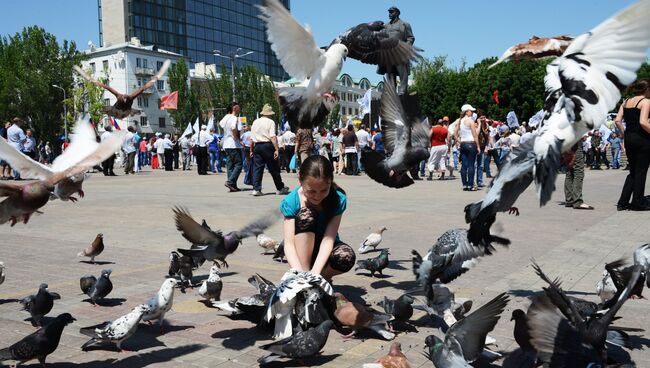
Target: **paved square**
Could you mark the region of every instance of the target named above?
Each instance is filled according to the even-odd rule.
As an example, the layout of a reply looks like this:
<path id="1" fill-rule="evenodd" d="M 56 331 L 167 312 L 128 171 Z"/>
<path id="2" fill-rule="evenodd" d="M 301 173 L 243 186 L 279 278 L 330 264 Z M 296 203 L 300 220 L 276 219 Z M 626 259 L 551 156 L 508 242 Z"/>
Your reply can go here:
<path id="1" fill-rule="evenodd" d="M 197 220 L 205 218 L 213 229 L 234 230 L 258 214 L 279 204 L 281 197 L 274 194 L 253 198 L 248 191 L 226 194 L 224 174 L 199 176 L 194 172 L 146 171 L 135 176 L 104 177 L 94 173 L 85 183 L 86 197 L 77 203 L 51 202 L 28 225 L 0 226 L 0 259 L 7 268 L 7 280 L 0 287 L 0 348 L 8 346 L 34 330 L 18 303 L 6 301 L 35 293 L 40 282 L 47 282 L 51 290 L 62 295 L 49 316 L 69 311 L 78 321 L 66 328 L 58 350 L 47 359 L 52 367 L 227 367 L 256 367 L 256 359 L 265 353 L 256 346 L 270 342 L 270 335 L 246 321 L 233 321 L 199 302 L 198 289 L 175 293 L 175 305 L 167 317 L 167 333 L 160 336 L 158 328 L 141 324 L 137 333 L 123 345 L 135 352 L 121 353 L 100 350 L 84 353 L 79 348 L 87 339 L 79 333 L 79 328 L 114 319 L 146 300 L 158 290 L 167 271 L 169 251 L 189 245 L 174 228 L 171 207 L 178 204 L 186 205 Z M 563 175 L 556 183 L 560 190 L 546 207 L 539 208 L 532 188 L 522 195 L 518 203 L 522 216 L 499 215 L 498 222 L 503 228 L 502 235 L 512 240 L 512 245 L 481 261 L 478 267 L 449 284 L 458 297 L 473 298 L 476 308 L 502 291 L 509 291 L 512 299 L 492 335 L 497 338 L 499 351 L 512 351 L 516 346 L 512 337 L 513 323 L 509 321 L 512 309 L 528 305 L 527 297 L 540 290 L 543 284 L 532 271 L 529 260 L 533 257 L 551 277 L 561 276 L 563 287 L 596 302 L 595 287 L 605 262 L 621 257 L 631 258 L 633 250 L 650 239 L 650 213 L 617 212 L 615 206 L 626 171 L 586 171 L 584 200 L 595 207 L 595 211 L 580 211 L 561 207 Z M 336 181 L 348 193 L 348 206 L 340 230 L 341 238 L 356 249 L 372 228 L 387 226 L 382 246 L 391 249 L 391 263 L 383 278 L 371 278 L 362 272 L 335 277 L 335 288 L 355 300 L 363 299 L 373 306 L 385 296 L 394 297 L 414 285 L 410 262 L 410 249 L 426 252 L 438 236 L 451 227 L 465 227 L 462 210 L 465 205 L 480 198 L 485 192 L 462 192 L 458 180 L 421 182 L 402 190 L 385 188 L 363 176 L 354 177 L 338 176 Z M 252 293 L 246 278 L 257 272 L 276 282 L 288 267 L 262 255 L 254 239 L 247 239 L 235 254 L 228 257 L 230 268 L 223 271 L 223 299 Z M 386 353 L 390 344 L 367 333 L 346 341 L 333 330 L 322 355 L 303 363 L 322 367 L 358 367 Z M 114 291 L 109 296 L 116 306 L 92 308 L 80 291 L 78 281 L 86 273 L 99 274 L 102 268 L 113 268 Z M 422 355 L 424 338 L 437 330 L 430 327 L 432 320 L 422 314 L 415 314 L 417 332 L 397 336 L 413 367 L 432 366 Z M 629 300 L 622 309 L 617 325 L 650 329 L 646 314 L 650 308 L 649 300 Z M 111 263 L 102 266 L 81 263 L 76 254 L 90 243 L 98 232 L 104 233 L 106 249 L 97 260 Z M 649 339 L 636 338 L 642 347 L 629 353 L 640 367 L 650 367 Z M 295 174 L 282 174 L 286 184 L 292 187 L 298 184 Z M 266 233 L 275 238 L 282 238 L 279 222 Z M 194 274 L 199 279 L 206 278 L 210 267 L 206 264 Z M 272 180 L 268 176 L 264 178 L 265 189 L 270 192 Z M 277 366 L 298 366 L 298 361 Z"/>

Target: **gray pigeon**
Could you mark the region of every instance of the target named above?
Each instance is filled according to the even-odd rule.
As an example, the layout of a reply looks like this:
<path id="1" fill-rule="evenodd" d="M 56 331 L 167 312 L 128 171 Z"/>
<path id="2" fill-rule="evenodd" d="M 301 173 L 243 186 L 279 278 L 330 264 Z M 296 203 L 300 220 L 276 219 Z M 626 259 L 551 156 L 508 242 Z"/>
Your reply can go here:
<path id="1" fill-rule="evenodd" d="M 463 319 L 451 326 L 446 332 L 444 341 L 433 335 L 428 336 L 425 341 L 425 345 L 429 348 L 425 355 L 433 362 L 436 367 L 441 368 L 471 367 L 470 363 L 472 363 L 477 360 L 483 351 L 487 334 L 493 330 L 507 304 L 509 299 L 506 293 L 502 293 Z"/>
<path id="2" fill-rule="evenodd" d="M 258 274 L 249 277 L 248 281 L 252 286 L 256 288 L 258 292 L 251 296 L 243 296 L 225 301 L 221 301 L 213 302 L 213 306 L 218 309 L 230 312 L 232 316 L 239 315 L 248 315 L 254 323 L 259 323 L 261 319 L 260 316 L 264 314 L 265 310 L 276 290 L 276 286 L 271 282 L 267 280 Z"/>
<path id="3" fill-rule="evenodd" d="M 37 294 L 28 296 L 19 301 L 23 306 L 23 310 L 28 311 L 32 318 L 32 324 L 35 326 L 41 326 L 42 318 L 50 312 L 53 308 L 54 300 L 61 299 L 60 294 L 49 292 L 47 284 L 43 283 L 39 287 Z"/>
<path id="4" fill-rule="evenodd" d="M 110 279 L 110 275 L 113 271 L 109 269 L 106 269 L 101 272 L 99 279 L 92 275 L 87 275 L 80 278 L 80 287 L 83 293 L 87 295 L 90 299 L 89 301 L 94 305 L 97 305 L 98 301 L 103 299 L 113 290 L 113 285 Z"/>
<path id="5" fill-rule="evenodd" d="M 390 254 L 388 249 L 386 248 L 381 250 L 381 252 L 379 256 L 369 259 L 356 261 L 355 271 L 359 269 L 364 269 L 370 271 L 370 276 L 374 277 L 375 272 L 377 272 L 383 276 L 383 271 L 389 264 L 389 260 L 388 255 Z"/>
<path id="6" fill-rule="evenodd" d="M 216 263 L 221 262 L 223 267 L 229 267 L 225 260 L 226 256 L 235 252 L 237 248 L 241 243 L 242 239 L 261 234 L 266 229 L 279 220 L 278 210 L 274 210 L 257 219 L 238 230 L 230 232 L 224 236 L 220 230 L 214 231 L 201 225 L 194 220 L 186 209 L 178 207 L 173 208 L 175 216 L 176 227 L 187 240 L 194 245 L 193 249 L 177 249 L 182 254 L 194 258 L 201 257 Z"/>
<path id="7" fill-rule="evenodd" d="M 5 279 L 6 272 L 5 271 L 5 267 L 3 262 L 0 262 L 0 285 L 4 283 Z"/>
<path id="8" fill-rule="evenodd" d="M 398 298 L 394 300 L 389 299 L 388 297 L 384 297 L 384 300 L 380 304 L 386 313 L 392 315 L 394 319 L 391 321 L 389 323 L 394 330 L 396 325 L 407 323 L 413 314 L 413 305 L 414 299 L 411 295 L 407 294 L 403 294 Z"/>
<path id="9" fill-rule="evenodd" d="M 258 363 L 263 364 L 267 364 L 281 357 L 294 358 L 303 358 L 310 357 L 317 354 L 325 345 L 329 336 L 329 332 L 333 325 L 332 320 L 326 320 L 316 327 L 309 328 L 308 330 L 298 332 L 284 339 L 279 340 L 259 347 L 272 353 L 258 359 Z"/>
<path id="10" fill-rule="evenodd" d="M 112 342 L 116 344 L 117 348 L 123 351 L 128 351 L 121 347 L 122 342 L 134 334 L 143 316 L 149 309 L 147 305 L 142 304 L 137 306 L 130 312 L 112 322 L 108 321 L 101 324 L 80 329 L 80 333 L 92 338 L 81 346 L 83 351 L 88 351 L 88 348 L 103 344 Z"/>
<path id="11" fill-rule="evenodd" d="M 219 268 L 215 265 L 213 265 L 210 270 L 210 274 L 207 280 L 204 280 L 199 290 L 199 295 L 208 300 L 208 301 L 213 300 L 219 301 L 223 287 L 223 283 L 219 274 Z"/>
<path id="12" fill-rule="evenodd" d="M 64 327 L 76 320 L 69 313 L 65 313 L 58 316 L 50 323 L 7 348 L 0 350 L 0 361 L 12 360 L 23 363 L 36 358 L 44 367 L 47 356 L 51 354 L 57 349 Z"/>

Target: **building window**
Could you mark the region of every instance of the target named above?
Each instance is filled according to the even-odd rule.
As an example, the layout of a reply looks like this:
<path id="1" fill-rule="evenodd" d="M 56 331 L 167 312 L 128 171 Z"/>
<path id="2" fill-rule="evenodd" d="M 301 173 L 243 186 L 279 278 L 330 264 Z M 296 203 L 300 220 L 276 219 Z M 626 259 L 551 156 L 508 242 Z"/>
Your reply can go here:
<path id="1" fill-rule="evenodd" d="M 164 128 L 166 125 L 165 118 L 163 117 L 158 118 L 159 122 L 158 124 L 160 128 Z"/>
<path id="2" fill-rule="evenodd" d="M 149 107 L 148 101 L 148 97 L 141 97 L 143 96 L 137 98 L 137 100 L 138 106 L 143 107 Z"/>
<path id="3" fill-rule="evenodd" d="M 157 71 L 158 71 L 162 68 L 163 62 L 161 61 L 157 61 Z"/>
<path id="4" fill-rule="evenodd" d="M 136 67 L 140 68 L 141 66 L 142 68 L 142 59 L 140 58 L 136 58 Z"/>
<path id="5" fill-rule="evenodd" d="M 108 68 L 108 60 L 104 60 L 103 62 L 102 60 L 102 64 L 103 70 L 108 70 L 109 66 Z"/>
<path id="6" fill-rule="evenodd" d="M 158 80 L 156 84 L 157 84 L 157 88 L 159 91 L 163 91 L 165 88 L 165 81 L 161 80 Z"/>
<path id="7" fill-rule="evenodd" d="M 89 65 L 91 70 L 92 70 L 93 73 L 97 72 L 96 71 L 96 67 L 94 62 L 91 62 Z"/>
<path id="8" fill-rule="evenodd" d="M 103 100 L 104 106 L 110 106 L 110 99 L 106 98 L 108 99 L 105 99 Z"/>
<path id="9" fill-rule="evenodd" d="M 148 66 L 148 60 L 146 59 L 142 59 L 142 66 L 143 68 L 147 68 Z"/>
<path id="10" fill-rule="evenodd" d="M 148 120 L 146 116 L 141 116 L 140 119 L 140 126 L 142 127 L 146 127 L 150 124 L 148 124 Z"/>

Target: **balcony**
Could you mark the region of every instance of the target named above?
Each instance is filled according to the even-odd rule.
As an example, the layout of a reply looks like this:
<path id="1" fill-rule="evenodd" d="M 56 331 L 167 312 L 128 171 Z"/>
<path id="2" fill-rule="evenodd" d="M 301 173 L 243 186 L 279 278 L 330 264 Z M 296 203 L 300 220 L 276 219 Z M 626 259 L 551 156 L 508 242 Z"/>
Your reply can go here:
<path id="1" fill-rule="evenodd" d="M 135 74 L 138 75 L 150 76 L 154 75 L 155 72 L 153 68 L 149 68 L 137 67 L 135 69 Z"/>
<path id="2" fill-rule="evenodd" d="M 142 93 L 144 95 L 153 94 L 155 91 L 155 87 L 156 86 L 145 89 Z M 141 87 L 137 85 L 133 85 L 132 88 L 133 91 L 137 90 L 137 89 Z"/>

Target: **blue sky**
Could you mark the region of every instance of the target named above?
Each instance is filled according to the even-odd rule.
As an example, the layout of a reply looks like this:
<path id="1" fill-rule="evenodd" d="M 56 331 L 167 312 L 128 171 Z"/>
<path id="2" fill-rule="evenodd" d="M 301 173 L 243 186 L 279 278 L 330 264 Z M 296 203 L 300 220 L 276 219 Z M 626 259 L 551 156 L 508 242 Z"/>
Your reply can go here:
<path id="1" fill-rule="evenodd" d="M 387 9 L 394 5 L 400 8 L 403 19 L 411 23 L 416 39 L 416 45 L 425 50 L 424 55 L 428 57 L 446 54 L 452 65 L 459 65 L 462 59 L 471 65 L 487 57 L 498 56 L 511 45 L 525 41 L 532 35 L 549 36 L 562 34 L 577 35 L 587 31 L 618 11 L 634 2 L 630 0 L 546 0 L 542 2 L 525 0 L 500 0 L 496 1 L 476 0 L 455 1 L 449 0 L 333 0 L 326 1 L 308 0 L 291 0 L 292 13 L 301 24 L 309 24 L 319 45 L 326 45 L 338 34 L 359 23 L 376 20 L 387 20 Z M 5 5 L 0 16 L 0 36 L 12 35 L 28 25 L 39 25 L 55 35 L 60 40 L 67 39 L 76 41 L 78 48 L 85 50 L 88 40 L 98 44 L 97 0 L 19 0 Z M 343 71 L 355 77 L 367 76 L 374 81 L 380 80 L 373 67 L 348 59 Z"/>

